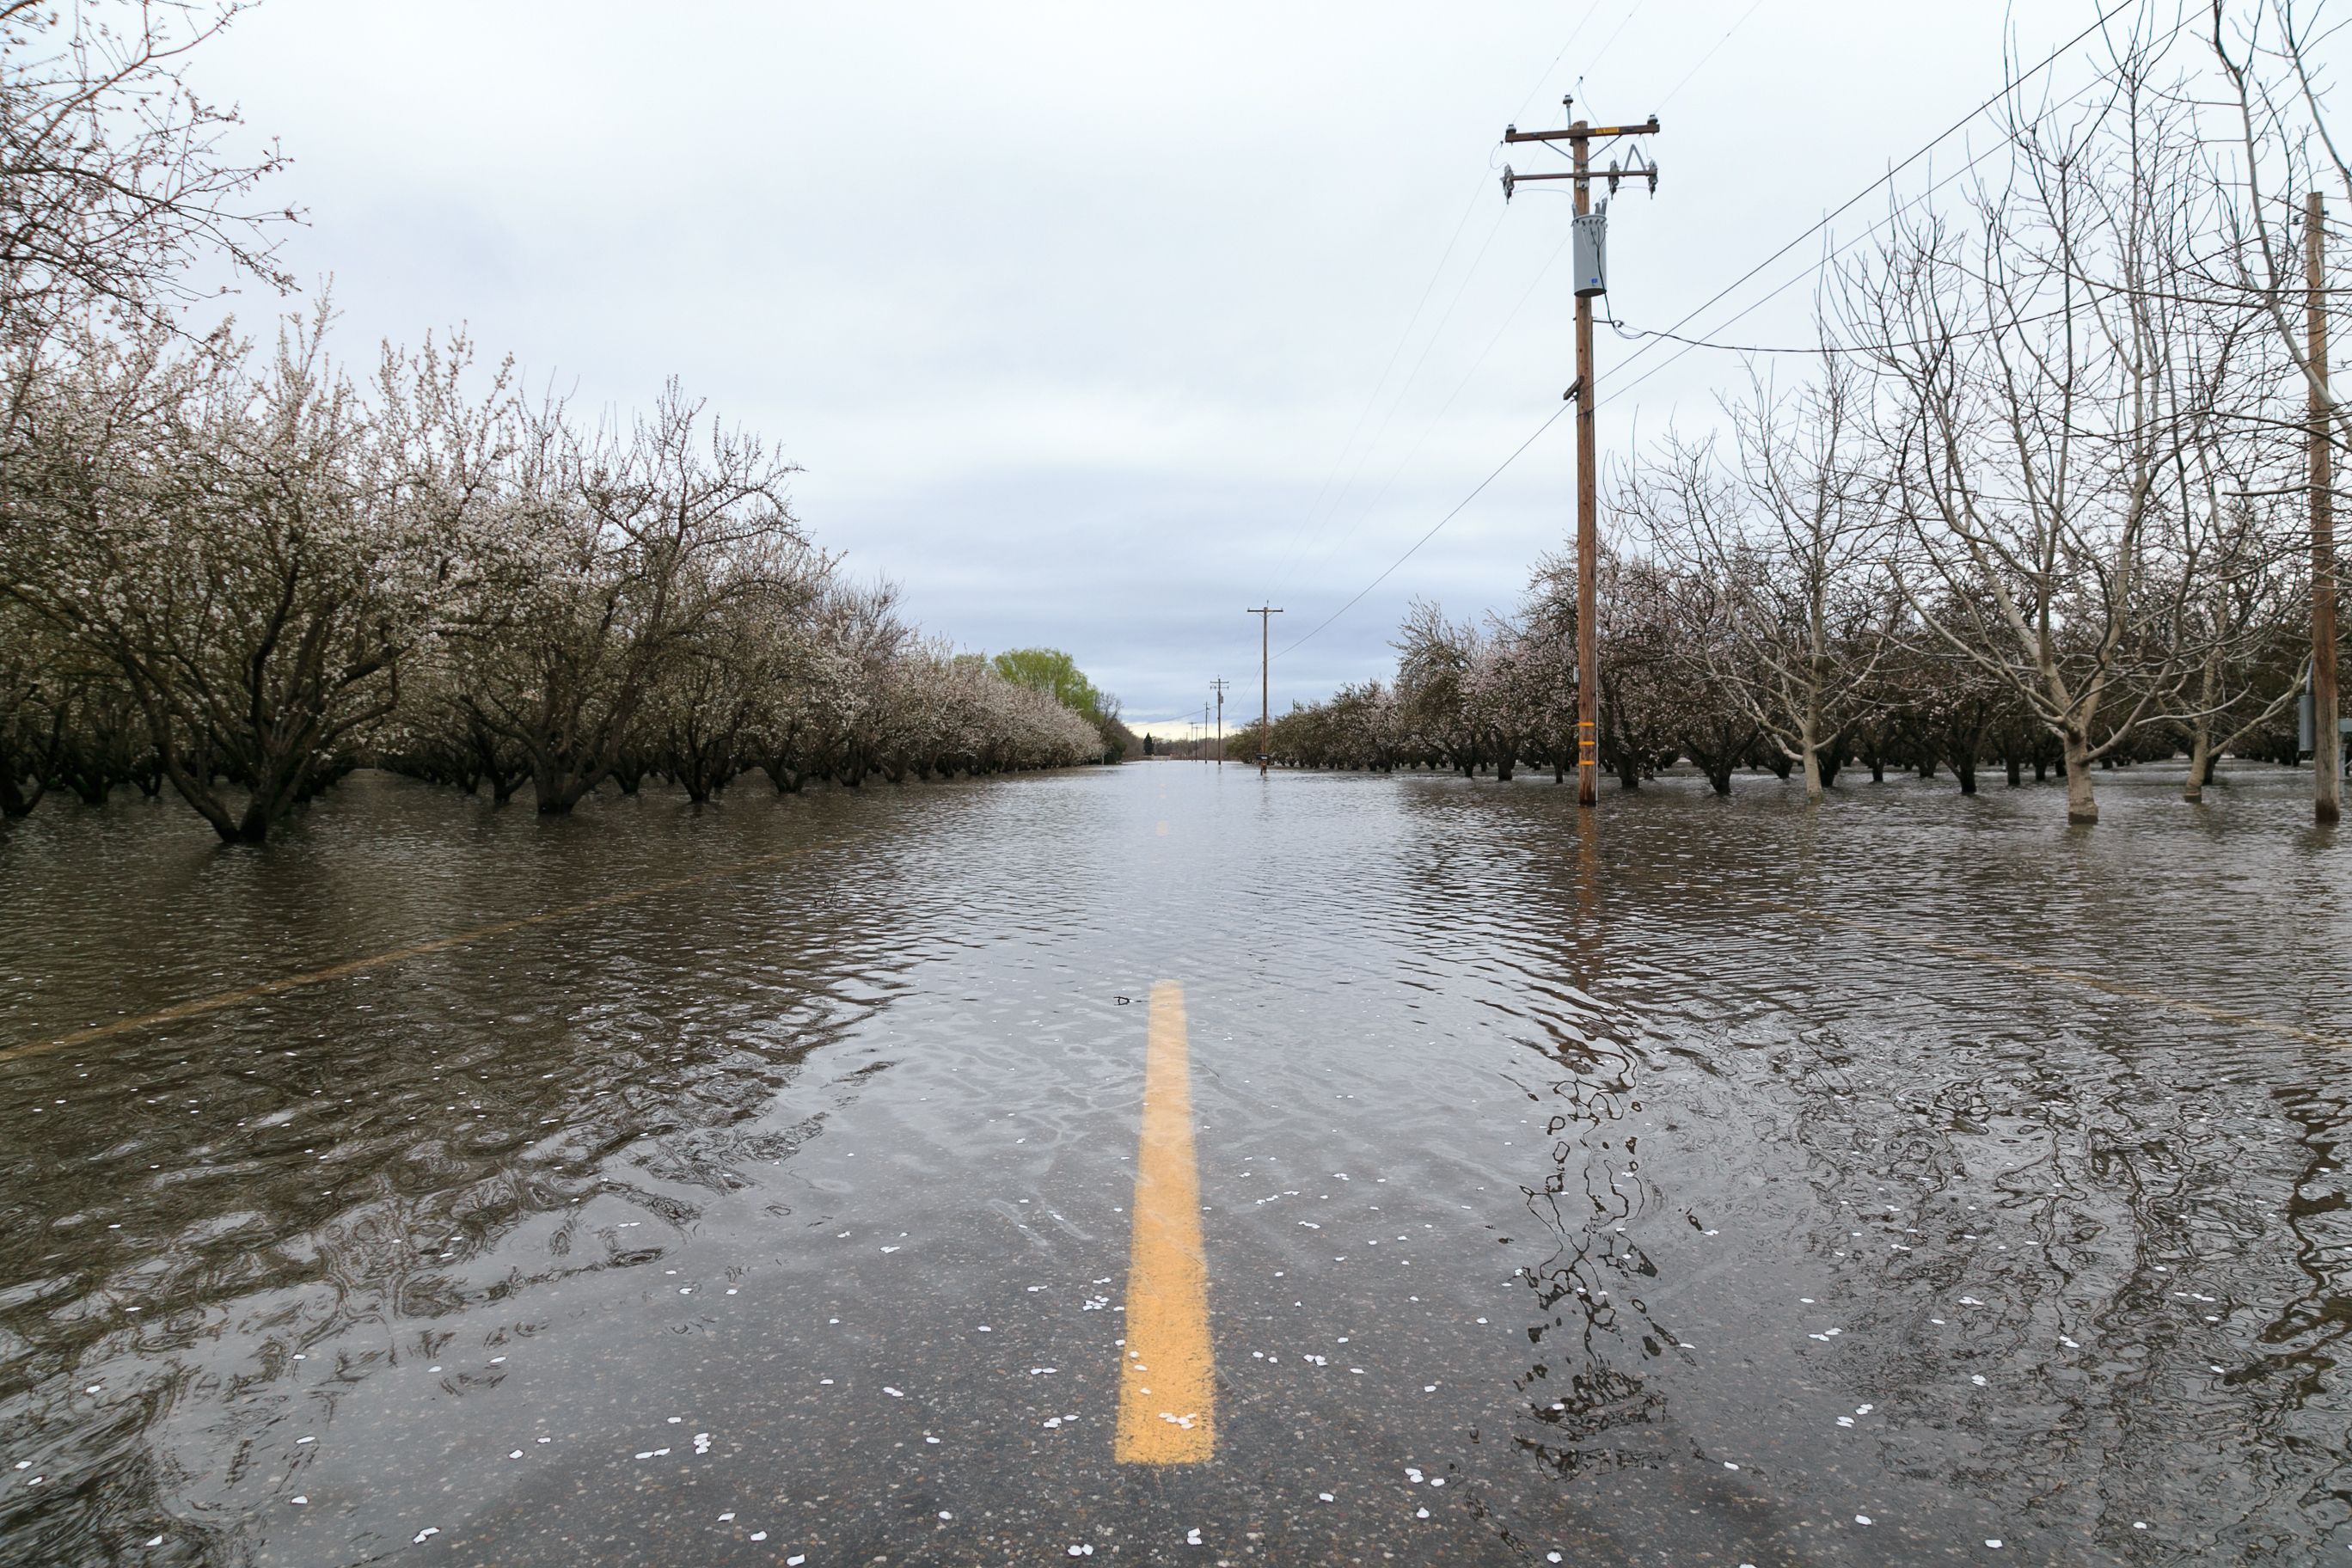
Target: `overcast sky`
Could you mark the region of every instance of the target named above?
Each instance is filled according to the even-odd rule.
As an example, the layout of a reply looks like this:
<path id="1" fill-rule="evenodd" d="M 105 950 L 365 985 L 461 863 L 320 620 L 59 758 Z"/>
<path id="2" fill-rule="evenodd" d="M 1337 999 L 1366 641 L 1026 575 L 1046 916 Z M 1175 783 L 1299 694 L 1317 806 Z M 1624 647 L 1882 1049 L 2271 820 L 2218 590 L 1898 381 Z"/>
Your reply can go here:
<path id="1" fill-rule="evenodd" d="M 268 0 L 199 60 L 195 82 L 281 140 L 296 163 L 273 193 L 309 209 L 285 256 L 306 281 L 332 277 L 346 356 L 454 323 L 592 408 L 644 405 L 670 375 L 798 460 L 797 509 L 819 542 L 902 584 L 916 618 L 969 647 L 1064 647 L 1140 721 L 1195 713 L 1218 675 L 1255 711 L 1259 603 L 1276 604 L 1275 705 L 1390 668 L 1391 628 L 1417 594 L 1462 615 L 1514 602 L 1531 561 L 1573 526 L 1573 420 L 1562 418 L 1428 544 L 1339 620 L 1283 655 L 1390 564 L 1552 414 L 1573 374 L 1567 203 L 1558 185 L 1504 205 L 1498 171 L 1565 166 L 1541 147 L 1497 147 L 1503 125 L 1558 126 L 1563 91 L 1610 121 L 1661 116 L 1659 195 L 1625 194 L 1611 213 L 1612 309 L 1629 326 L 1665 328 L 1974 107 L 1999 86 L 2004 27 L 2032 61 L 2092 21 L 2091 0 L 1942 5 L 1810 0 L 1569 0 L 1549 5 L 790 5 Z M 1736 355 L 1640 347 L 1600 331 L 1602 451 L 1713 416 L 1713 399 L 1748 374 Z M 1695 322 L 1708 329 L 1792 278 L 1801 279 L 1727 330 L 1742 342 L 1803 342 L 1816 238 Z M 1913 193 L 1968 156 L 1959 136 L 1894 186 Z M 2094 76 L 2085 46 L 2051 69 L 2062 94 Z M 1882 195 L 1837 226 L 1843 237 L 1885 215 Z"/>

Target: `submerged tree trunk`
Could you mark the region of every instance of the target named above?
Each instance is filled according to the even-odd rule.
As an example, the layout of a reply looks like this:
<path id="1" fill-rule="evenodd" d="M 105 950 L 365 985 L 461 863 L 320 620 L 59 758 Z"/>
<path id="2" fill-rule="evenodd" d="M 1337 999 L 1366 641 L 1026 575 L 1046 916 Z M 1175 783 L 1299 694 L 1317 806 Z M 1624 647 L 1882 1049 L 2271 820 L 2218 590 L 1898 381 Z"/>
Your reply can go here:
<path id="1" fill-rule="evenodd" d="M 2071 824 L 2095 825 L 2098 817 L 2087 739 L 2080 734 L 2071 732 L 2063 737 L 2063 755 L 2062 760 L 2067 784 L 2067 818 Z"/>
<path id="2" fill-rule="evenodd" d="M 2184 801 L 2193 804 L 2202 803 L 2204 785 L 2210 781 L 2213 758 L 2210 721 L 2200 716 L 2192 727 L 2188 773 L 2182 794 Z"/>

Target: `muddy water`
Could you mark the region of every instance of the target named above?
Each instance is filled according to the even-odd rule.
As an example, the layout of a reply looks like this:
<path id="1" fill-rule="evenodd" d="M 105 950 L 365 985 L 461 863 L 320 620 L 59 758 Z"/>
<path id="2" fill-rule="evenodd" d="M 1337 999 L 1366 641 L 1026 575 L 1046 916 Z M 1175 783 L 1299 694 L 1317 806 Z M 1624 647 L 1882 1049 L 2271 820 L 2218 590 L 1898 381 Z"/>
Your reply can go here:
<path id="1" fill-rule="evenodd" d="M 1723 803 L 1682 780 L 1606 801 L 1594 834 L 1549 784 L 1276 775 L 1164 763 L 1066 776 L 772 800 L 603 802 L 559 824 L 362 773 L 265 853 L 220 851 L 173 809 L 43 810 L 0 838 L 0 1563 L 1034 1563 L 1087 1555 L 1145 1563 L 1744 1563 L 2315 1561 L 2352 1545 L 2347 1108 L 2352 1090 L 2352 846 L 2311 832 L 2299 778 L 2252 773 L 2196 812 L 2160 772 L 2102 776 L 2103 826 L 2068 831 L 2054 786 L 1959 800 L 1943 782 L 1856 785 L 1812 814 L 1766 778 Z M 1110 1462 L 1147 994 L 1161 979 L 1184 986 L 1218 1387 L 1216 1459 L 1194 1469 Z"/>

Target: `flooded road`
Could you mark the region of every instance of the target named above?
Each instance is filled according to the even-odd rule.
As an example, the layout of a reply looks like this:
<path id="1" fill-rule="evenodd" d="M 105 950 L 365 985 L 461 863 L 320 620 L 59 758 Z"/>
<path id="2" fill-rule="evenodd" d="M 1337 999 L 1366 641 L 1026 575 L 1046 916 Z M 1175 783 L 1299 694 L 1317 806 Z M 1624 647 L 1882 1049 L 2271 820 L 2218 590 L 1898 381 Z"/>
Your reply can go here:
<path id="1" fill-rule="evenodd" d="M 2102 826 L 2067 830 L 2054 785 L 1961 800 L 1946 781 L 1852 785 L 1815 814 L 1767 777 L 1724 803 L 1688 780 L 1605 797 L 1593 834 L 1549 784 L 1280 774 L 1163 763 L 1056 776 L 726 802 L 601 801 L 560 822 L 363 773 L 264 852 L 221 852 L 174 808 L 43 809 L 0 838 L 0 1563 L 1785 1563 L 2313 1562 L 2352 1546 L 2352 1393 L 2338 1346 L 2352 1318 L 2352 844 L 2308 829 L 2307 776 L 2250 773 L 2199 813 L 2160 770 L 2102 775 Z M 1206 1321 L 1202 1409 L 1153 1411 L 1142 1352 L 1186 1320 L 1176 1134 L 1189 1128 Z M 1145 1115 L 1150 1082 L 1190 1089 L 1184 1115 Z M 1170 1436 L 1130 1447 L 1121 1408 Z"/>

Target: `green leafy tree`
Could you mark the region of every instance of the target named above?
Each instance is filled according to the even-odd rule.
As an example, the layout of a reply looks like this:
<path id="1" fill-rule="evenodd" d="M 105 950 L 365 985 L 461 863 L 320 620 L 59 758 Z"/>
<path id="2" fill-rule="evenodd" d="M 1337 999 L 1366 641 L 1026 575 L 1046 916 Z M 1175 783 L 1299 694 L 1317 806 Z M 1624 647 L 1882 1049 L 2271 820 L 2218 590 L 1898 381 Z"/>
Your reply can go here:
<path id="1" fill-rule="evenodd" d="M 990 660 L 996 672 L 1010 682 L 1045 693 L 1094 724 L 1102 738 L 1104 760 L 1117 763 L 1134 746 L 1135 735 L 1119 721 L 1119 700 L 1094 687 L 1068 653 L 1054 648 L 1033 647 L 1003 651 Z"/>

